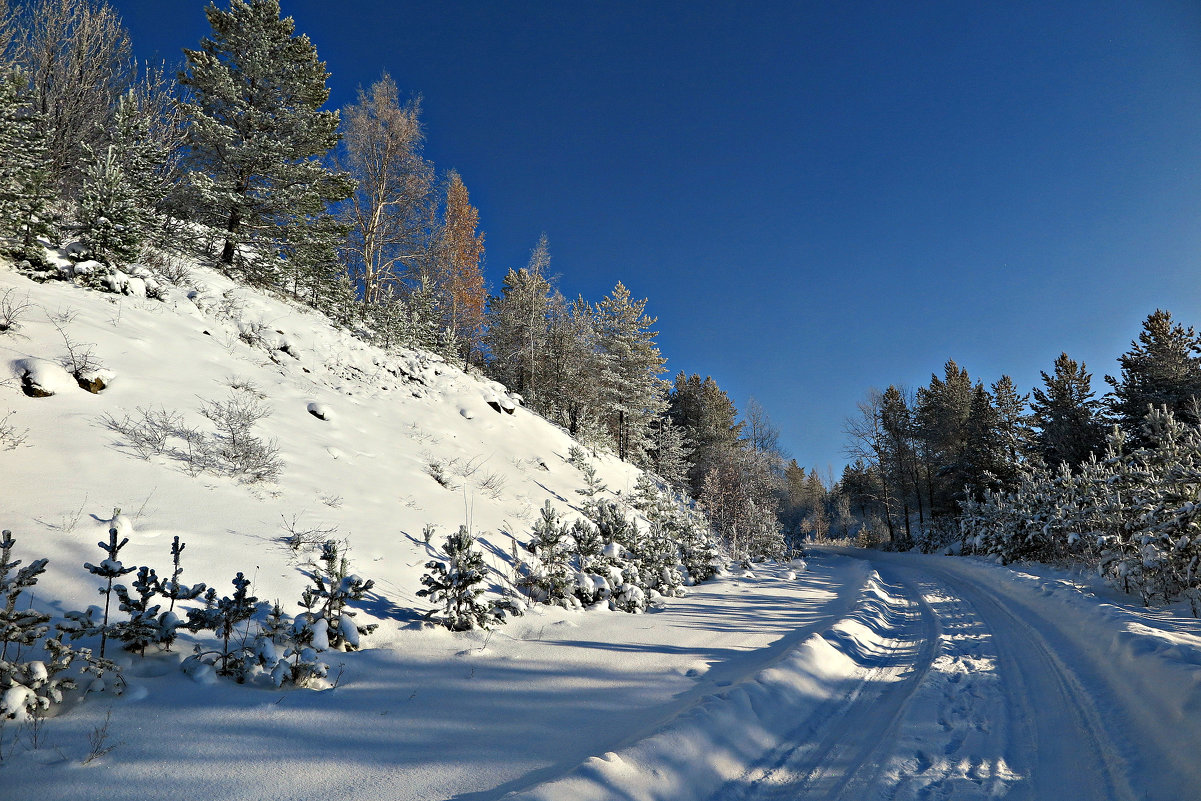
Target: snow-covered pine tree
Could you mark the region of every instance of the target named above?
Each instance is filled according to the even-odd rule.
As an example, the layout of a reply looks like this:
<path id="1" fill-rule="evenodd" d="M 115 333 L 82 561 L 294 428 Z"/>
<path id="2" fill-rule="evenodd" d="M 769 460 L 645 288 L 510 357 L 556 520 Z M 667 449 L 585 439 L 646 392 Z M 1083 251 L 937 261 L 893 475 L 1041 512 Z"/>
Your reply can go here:
<path id="1" fill-rule="evenodd" d="M 644 611 L 648 601 L 645 590 L 649 587 L 644 562 L 647 555 L 647 538 L 636 522 L 628 518 L 616 503 L 610 501 L 593 504 L 587 512 L 603 543 L 603 553 L 608 566 L 611 608 L 633 613 Z"/>
<path id="2" fill-rule="evenodd" d="M 569 599 L 574 599 L 576 584 L 573 570 L 570 563 L 569 538 L 569 529 L 564 526 L 552 504 L 547 500 L 533 529 L 531 538 L 526 547 L 535 558 L 522 582 L 536 601 L 552 604 L 571 605 Z"/>
<path id="3" fill-rule="evenodd" d="M 652 427 L 651 462 L 653 470 L 673 488 L 682 491 L 688 489 L 688 476 L 689 462 L 687 456 L 688 449 L 685 440 L 684 431 L 675 424 L 669 415 L 665 414 L 659 417 Z"/>
<path id="4" fill-rule="evenodd" d="M 601 381 L 606 423 L 620 458 L 638 464 L 645 464 L 651 425 L 667 408 L 664 383 L 661 379 L 665 362 L 655 342 L 658 333 L 650 329 L 657 319 L 645 314 L 646 299 L 634 300 L 623 283 L 618 282 L 611 294 L 596 306 L 596 326 L 601 350 L 608 356 Z"/>
<path id="5" fill-rule="evenodd" d="M 205 590 L 204 582 L 192 585 L 180 584 L 179 576 L 184 574 L 184 568 L 180 564 L 180 557 L 184 555 L 184 550 L 188 546 L 179 541 L 179 534 L 176 534 L 171 543 L 171 578 L 159 581 L 159 594 L 170 601 L 166 610 L 159 619 L 159 628 L 162 635 L 162 643 L 169 651 L 180 623 L 179 617 L 175 612 L 175 601 L 180 600 L 197 600 Z"/>
<path id="6" fill-rule="evenodd" d="M 258 662 L 258 653 L 246 646 L 250 641 L 248 630 L 231 650 L 231 642 L 237 633 L 238 627 L 244 623 L 248 624 L 256 609 L 257 598 L 249 594 L 250 581 L 239 571 L 232 581 L 236 592 L 231 596 L 217 597 L 215 588 L 210 588 L 203 597 L 204 608 L 188 610 L 187 628 L 193 632 L 211 629 L 221 641 L 221 651 L 204 651 L 198 644 L 194 654 L 185 661 L 185 670 L 192 664 L 203 663 L 214 665 L 218 674 L 234 677 L 239 683 L 245 681 L 251 666 Z"/>
<path id="7" fill-rule="evenodd" d="M 132 582 L 134 595 L 123 585 L 115 585 L 114 590 L 119 600 L 119 610 L 129 614 L 129 620 L 116 623 L 112 626 L 112 638 L 122 641 L 126 650 L 135 651 L 144 656 L 146 646 L 159 644 L 166 639 L 158 617 L 160 606 L 149 602 L 160 593 L 161 583 L 156 573 L 152 568 L 141 566 Z"/>
<path id="8" fill-rule="evenodd" d="M 22 560 L 12 560 L 12 550 L 16 546 L 10 530 L 4 530 L 0 535 L 0 598 L 4 599 L 0 614 L 0 662 L 10 657 L 10 646 L 14 652 L 12 659 L 19 659 L 19 652 L 23 647 L 31 645 L 49 631 L 50 615 L 34 610 L 31 606 L 21 610 L 18 600 L 23 592 L 36 584 L 39 576 L 44 573 L 48 559 L 39 559 L 18 570 Z"/>
<path id="9" fill-rule="evenodd" d="M 609 489 L 599 477 L 596 467 L 585 458 L 574 461 L 583 476 L 584 486 L 576 490 L 577 494 L 581 495 L 584 499 L 581 507 L 583 512 L 590 517 L 594 515 L 596 507 L 601 501 L 600 495 Z"/>
<path id="10" fill-rule="evenodd" d="M 135 260 L 141 248 L 143 224 L 146 216 L 141 209 L 136 191 L 121 165 L 115 145 L 110 145 L 97 155 L 89 153 L 92 157 L 84 172 L 84 180 L 79 199 L 78 221 L 81 241 L 88 257 L 112 266 L 127 264 Z M 89 280 L 99 280 L 103 275 L 93 272 Z"/>
<path id="11" fill-rule="evenodd" d="M 1028 454 L 1033 445 L 1034 437 L 1030 422 L 1031 418 L 1026 409 L 1030 396 L 1019 393 L 1011 377 L 1004 375 L 991 385 L 991 395 L 996 412 L 997 431 L 1002 458 L 1003 472 L 998 477 L 1002 486 L 1008 490 L 1016 485 L 1020 472 L 1026 464 Z"/>
<path id="12" fill-rule="evenodd" d="M 316 650 L 332 649 L 349 651 L 359 649 L 361 636 L 376 630 L 377 624 L 359 625 L 354 621 L 355 613 L 346 607 L 351 600 L 359 600 L 374 587 L 374 580 L 364 580 L 349 571 L 349 564 L 345 554 L 345 547 L 340 548 L 336 542 L 327 539 L 322 545 L 319 561 L 313 564 L 306 573 L 313 583 L 305 610 L 311 620 L 323 620 L 328 630 L 324 637 L 325 646 Z"/>
<path id="13" fill-rule="evenodd" d="M 101 541 L 97 543 L 107 557 L 97 565 L 85 562 L 84 567 L 92 574 L 104 580 L 105 584 L 99 588 L 99 593 L 106 598 L 102 613 L 97 607 L 91 607 L 85 612 L 70 611 L 66 614 L 67 622 L 63 627 L 72 639 L 99 634 L 101 638 L 100 643 L 100 656 L 104 658 L 108 638 L 115 635 L 115 628 L 109 624 L 111 600 L 114 590 L 114 580 L 135 571 L 136 567 L 125 567 L 119 559 L 119 552 L 128 542 L 128 538 L 123 538 L 118 542 L 118 529 L 116 525 L 120 512 L 115 510 L 108 542 Z"/>
<path id="14" fill-rule="evenodd" d="M 27 260 L 36 265 L 44 263 L 43 251 L 35 245 L 38 237 L 54 237 L 54 228 L 51 207 L 55 196 L 47 161 L 47 149 L 43 120 L 35 111 L 28 76 L 19 70 L 0 66 L 0 249 L 18 259 Z"/>
<path id="15" fill-rule="evenodd" d="M 188 114 L 188 175 L 199 207 L 224 238 L 219 260 L 226 266 L 242 265 L 251 282 L 277 284 L 277 259 L 287 226 L 296 223 L 296 204 L 311 206 L 313 197 L 324 203 L 347 199 L 354 185 L 344 174 L 329 170 L 321 160 L 338 141 L 339 112 L 321 110 L 329 95 L 326 70 L 308 36 L 296 34 L 292 17 L 280 18 L 279 0 L 232 0 L 228 12 L 211 5 L 205 9 L 213 34 L 202 41 L 200 50 L 185 50 L 187 66 L 179 82 L 191 92 L 182 105 Z"/>
<path id="16" fill-rule="evenodd" d="M 611 590 L 609 583 L 609 567 L 604 555 L 604 541 L 596 527 L 587 519 L 578 519 L 571 525 L 570 534 L 573 545 L 573 555 L 577 568 L 575 593 L 583 605 L 587 605 L 608 598 Z"/>
<path id="17" fill-rule="evenodd" d="M 37 641 L 48 633 L 50 615 L 35 610 L 20 599 L 21 593 L 36 585 L 38 578 L 45 570 L 47 559 L 39 559 L 22 568 L 20 560 L 11 559 L 15 541 L 10 531 L 4 530 L 0 535 L 0 598 L 4 606 L 0 609 L 0 720 L 7 718 L 25 720 L 48 709 L 51 704 L 61 702 L 62 692 L 75 686 L 72 678 L 62 675 L 77 654 L 55 637 L 47 637 L 42 644 L 42 651 L 32 651 Z"/>
<path id="18" fill-rule="evenodd" d="M 488 628 L 493 619 L 490 609 L 478 599 L 483 593 L 487 570 L 482 555 L 474 547 L 474 539 L 465 524 L 448 537 L 443 547 L 446 558 L 432 560 L 426 563 L 426 568 L 431 571 L 420 578 L 425 589 L 417 591 L 417 596 L 429 598 L 431 602 L 442 605 L 441 622 L 450 631 L 465 631 L 477 628 Z M 430 611 L 430 617 L 438 613 L 436 609 Z"/>
<path id="19" fill-rule="evenodd" d="M 545 413 L 542 396 L 546 381 L 542 371 L 546 366 L 548 346 L 548 327 L 554 288 L 547 274 L 551 260 L 547 238 L 544 232 L 532 252 L 526 266 L 516 270 L 510 269 L 504 279 L 500 294 L 489 301 L 485 343 L 492 357 L 489 369 L 491 376 L 522 396 L 527 404 Z"/>

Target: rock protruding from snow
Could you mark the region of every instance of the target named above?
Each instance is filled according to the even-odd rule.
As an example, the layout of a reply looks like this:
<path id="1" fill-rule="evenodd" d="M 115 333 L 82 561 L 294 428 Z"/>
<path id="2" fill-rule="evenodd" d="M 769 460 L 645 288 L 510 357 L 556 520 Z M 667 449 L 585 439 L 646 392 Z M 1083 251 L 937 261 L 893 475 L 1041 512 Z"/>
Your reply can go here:
<path id="1" fill-rule="evenodd" d="M 31 357 L 17 360 L 13 362 L 14 373 L 21 381 L 23 393 L 31 397 L 48 397 L 69 391 L 77 386 L 76 379 L 61 366 L 46 360 Z"/>

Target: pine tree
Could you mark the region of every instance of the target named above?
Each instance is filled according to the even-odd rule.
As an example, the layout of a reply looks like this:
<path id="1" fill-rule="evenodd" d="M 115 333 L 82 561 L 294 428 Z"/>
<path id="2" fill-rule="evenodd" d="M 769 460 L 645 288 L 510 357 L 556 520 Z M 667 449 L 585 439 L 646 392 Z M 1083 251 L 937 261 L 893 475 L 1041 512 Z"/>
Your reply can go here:
<path id="1" fill-rule="evenodd" d="M 612 293 L 601 301 L 597 308 L 597 327 L 600 347 L 607 356 L 602 382 L 607 425 L 621 459 L 644 465 L 650 425 L 667 408 L 661 376 L 665 362 L 654 341 L 658 333 L 650 329 L 657 319 L 645 315 L 646 299 L 634 301 L 624 283 L 618 282 Z"/>
<path id="2" fill-rule="evenodd" d="M 1003 456 L 1003 465 L 998 478 L 1003 489 L 1012 489 L 1034 443 L 1034 435 L 1031 425 L 1031 418 L 1026 409 L 1030 396 L 1019 394 L 1015 385 L 1009 375 L 1003 375 L 998 381 L 992 384 L 991 395 L 997 418 L 997 431 Z"/>
<path id="3" fill-rule="evenodd" d="M 127 226 L 143 239 L 160 239 L 168 233 L 169 222 L 166 210 L 177 194 L 183 141 L 181 114 L 176 103 L 177 88 L 174 81 L 168 79 L 164 68 L 151 68 L 146 66 L 132 87 L 119 97 L 108 131 L 107 146 L 112 147 L 134 207 L 128 215 Z"/>
<path id="4" fill-rule="evenodd" d="M 111 599 L 115 589 L 114 580 L 135 571 L 135 567 L 125 567 L 119 559 L 119 551 L 129 542 L 127 537 L 118 542 L 118 529 L 116 525 L 120 510 L 115 510 L 113 519 L 114 524 L 109 528 L 109 542 L 101 541 L 97 543 L 107 557 L 97 565 L 85 563 L 84 568 L 94 575 L 105 580 L 105 585 L 99 588 L 100 594 L 106 598 L 100 621 L 95 619 L 96 608 L 89 608 L 86 613 L 72 612 L 67 613 L 69 625 L 66 629 L 72 638 L 97 634 L 101 636 L 100 645 L 100 656 L 104 657 L 108 638 L 115 634 L 115 626 L 109 624 Z"/>
<path id="5" fill-rule="evenodd" d="M 314 585 L 309 589 L 310 601 L 306 606 L 316 618 L 324 621 L 327 628 L 324 638 L 325 647 L 341 650 L 356 650 L 360 644 L 360 635 L 368 634 L 376 628 L 375 624 L 359 625 L 354 621 L 355 613 L 347 607 L 349 602 L 362 599 L 374 586 L 374 580 L 365 580 L 349 571 L 349 565 L 344 548 L 339 548 L 335 541 L 327 541 L 322 544 L 320 559 L 307 573 Z"/>
<path id="6" fill-rule="evenodd" d="M 568 543 L 569 530 L 561 521 L 557 512 L 548 499 L 541 511 L 539 520 L 535 523 L 530 540 L 526 547 L 536 558 L 536 563 L 529 566 L 529 573 L 523 582 L 535 599 L 544 603 L 567 605 L 568 598 L 573 598 L 576 585 L 570 561 L 571 556 Z"/>
<path id="7" fill-rule="evenodd" d="M 986 491 L 996 491 L 1002 488 L 1000 477 L 1006 470 L 1005 443 L 999 431 L 999 418 L 991 396 L 984 388 L 982 383 L 978 383 L 973 391 L 969 415 L 964 427 L 964 445 L 960 460 L 953 466 L 953 474 L 961 478 L 971 497 L 979 497 Z"/>
<path id="8" fill-rule="evenodd" d="M 13 650 L 19 653 L 22 647 L 29 646 L 48 632 L 50 616 L 29 607 L 22 609 L 19 600 L 22 593 L 36 584 L 39 576 L 44 573 L 48 559 L 39 559 L 18 570 L 22 560 L 10 559 L 16 542 L 9 530 L 4 530 L 0 535 L 0 598 L 4 602 L 0 612 L 0 664 L 10 657 L 10 646 L 16 646 Z M 18 659 L 19 655 L 13 654 L 12 659 Z M 7 689 L 4 685 L 0 683 L 0 689 Z"/>
<path id="9" fill-rule="evenodd" d="M 493 618 L 488 607 L 478 601 L 485 589 L 481 585 L 486 580 L 487 569 L 482 556 L 474 547 L 474 539 L 465 525 L 460 527 L 458 531 L 448 537 L 443 546 L 446 559 L 432 560 L 425 565 L 430 572 L 421 576 L 421 583 L 426 588 L 416 592 L 419 597 L 428 597 L 431 602 L 442 605 L 442 624 L 451 631 L 465 631 L 477 628 L 488 628 Z"/>
<path id="10" fill-rule="evenodd" d="M 1102 405 L 1094 396 L 1091 386 L 1091 374 L 1087 372 L 1085 364 L 1071 359 L 1062 352 L 1055 362 L 1052 376 L 1040 371 L 1045 388 L 1034 388 L 1031 409 L 1034 424 L 1037 430 L 1033 444 L 1046 465 L 1054 469 L 1064 463 L 1074 470 L 1078 468 L 1093 454 L 1103 454 L 1105 441 L 1105 428 L 1101 417 Z"/>
<path id="11" fill-rule="evenodd" d="M 36 246 L 37 237 L 53 235 L 51 206 L 54 196 L 47 161 L 47 149 L 42 117 L 35 112 L 27 75 L 14 69 L 0 70 L 0 247 L 15 257 L 40 263 L 44 260 Z"/>
<path id="12" fill-rule="evenodd" d="M 126 650 L 135 651 L 144 656 L 147 646 L 161 643 L 167 640 L 158 617 L 160 606 L 150 604 L 151 599 L 160 593 L 161 583 L 153 569 L 144 566 L 139 568 L 132 585 L 136 595 L 132 595 L 124 585 L 115 585 L 114 590 L 119 600 L 119 610 L 129 614 L 129 620 L 114 624 L 112 636 L 124 643 Z M 173 630 L 169 637 L 174 638 Z"/>
<path id="13" fill-rule="evenodd" d="M 966 426 L 971 410 L 974 387 L 966 369 L 960 368 L 954 360 L 948 360 L 944 366 L 944 378 L 932 374 L 929 386 L 918 389 L 915 416 L 916 431 L 922 452 L 920 457 L 925 464 L 924 473 L 927 477 L 927 505 L 934 517 L 956 514 L 963 493 L 964 475 L 954 467 L 963 463 L 963 452 L 966 445 Z"/>
<path id="14" fill-rule="evenodd" d="M 1131 349 L 1119 357 L 1121 376 L 1116 379 L 1110 376 L 1104 378 L 1113 388 L 1109 401 L 1110 409 L 1135 446 L 1147 444 L 1141 423 L 1150 410 L 1165 407 L 1182 421 L 1194 425 L 1201 422 L 1201 338 L 1192 327 L 1187 328 L 1173 322 L 1170 312 L 1157 310 L 1145 320 L 1137 341 L 1131 341 Z"/>
<path id="15" fill-rule="evenodd" d="M 170 601 L 168 608 L 160 620 L 164 646 L 169 650 L 175 638 L 180 622 L 174 608 L 177 601 L 194 600 L 206 591 L 206 584 L 185 585 L 179 581 L 183 571 L 181 564 L 181 556 L 186 546 L 176 534 L 171 545 L 172 567 L 171 577 L 160 582 L 158 586 L 159 594 Z"/>
<path id="16" fill-rule="evenodd" d="M 555 296 L 553 285 L 546 273 L 550 265 L 548 238 L 544 232 L 532 252 L 526 266 L 516 270 L 510 269 L 503 282 L 500 295 L 493 297 L 489 303 L 485 343 L 491 355 L 490 372 L 494 378 L 522 395 L 526 403 L 543 412 L 547 411 L 543 398 L 546 376 L 541 373 L 548 360 L 548 341 L 552 300 Z"/>
<path id="17" fill-rule="evenodd" d="M 119 162 L 116 149 L 112 144 L 102 151 L 85 170 L 84 183 L 80 194 L 78 218 L 81 240 L 89 257 L 109 265 L 126 264 L 134 260 L 139 253 L 145 216 L 139 205 L 136 191 Z"/>
<path id="18" fill-rule="evenodd" d="M 232 0 L 228 12 L 209 4 L 205 11 L 213 31 L 198 50 L 185 50 L 187 68 L 179 82 L 192 93 L 183 105 L 188 114 L 189 178 L 198 204 L 213 224 L 221 226 L 224 241 L 219 260 L 228 267 L 243 259 L 251 281 L 276 284 L 276 259 L 297 236 L 286 234 L 288 227 L 318 214 L 317 207 L 349 197 L 354 185 L 344 174 L 329 170 L 321 161 L 338 141 L 339 112 L 319 110 L 328 98 L 327 72 L 308 36 L 296 35 L 292 17 L 281 18 L 278 0 Z M 308 234 L 309 247 L 318 233 Z"/>
<path id="19" fill-rule="evenodd" d="M 684 435 L 680 428 L 676 426 L 669 415 L 664 414 L 655 421 L 652 430 L 651 453 L 652 457 L 651 462 L 654 472 L 667 482 L 674 489 L 683 491 L 688 488 L 687 474 L 689 465 Z"/>
<path id="20" fill-rule="evenodd" d="M 258 598 L 249 594 L 250 581 L 239 571 L 232 581 L 235 588 L 234 595 L 218 598 L 213 587 L 203 596 L 204 608 L 188 610 L 188 627 L 190 631 L 212 630 L 221 641 L 222 645 L 220 652 L 203 652 L 197 645 L 197 653 L 191 658 L 204 662 L 208 656 L 216 666 L 218 675 L 232 676 L 240 682 L 244 681 L 248 670 L 247 659 L 253 655 L 246 653 L 245 646 L 249 633 L 231 649 L 230 645 L 240 625 L 249 621 L 254 614 Z"/>
<path id="21" fill-rule="evenodd" d="M 613 444 L 603 423 L 605 404 L 602 378 L 608 360 L 599 343 L 598 318 L 592 306 L 581 297 L 568 304 L 557 291 L 551 299 L 544 357 L 537 370 L 538 384 L 537 406 L 546 415 L 566 428 L 577 440 L 599 447 L 609 447 Z"/>
<path id="22" fill-rule="evenodd" d="M 738 419 L 738 412 L 733 402 L 711 376 L 703 380 L 696 374 L 687 377 L 682 371 L 675 378 L 669 398 L 669 408 L 672 419 L 684 434 L 685 440 L 691 447 L 689 475 L 691 494 L 695 497 L 699 496 L 705 477 L 712 467 L 725 460 L 729 452 L 737 448 L 743 425 Z"/>
<path id="23" fill-rule="evenodd" d="M 15 541 L 9 530 L 0 533 L 0 669 L 0 721 L 11 718 L 24 721 L 47 710 L 51 705 L 62 701 L 64 690 L 75 687 L 75 683 L 70 677 L 63 675 L 77 655 L 56 636 L 45 637 L 49 630 L 49 615 L 35 610 L 19 596 L 37 584 L 38 577 L 45 571 L 47 559 L 39 559 L 22 568 L 21 561 L 11 559 Z M 44 637 L 40 648 L 34 651 L 36 640 Z"/>

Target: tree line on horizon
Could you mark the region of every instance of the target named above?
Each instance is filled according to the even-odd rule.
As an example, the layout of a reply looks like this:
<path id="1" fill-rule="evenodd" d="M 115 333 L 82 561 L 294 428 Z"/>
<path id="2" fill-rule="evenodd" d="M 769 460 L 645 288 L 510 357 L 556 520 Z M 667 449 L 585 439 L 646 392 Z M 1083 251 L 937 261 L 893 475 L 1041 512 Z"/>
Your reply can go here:
<path id="1" fill-rule="evenodd" d="M 175 68 L 137 63 L 120 16 L 103 0 L 0 0 L 0 246 L 27 274 L 40 280 L 63 277 L 48 268 L 43 245 L 73 244 L 72 256 L 91 265 L 70 278 L 98 289 L 124 268 L 161 266 L 172 252 L 195 256 L 247 284 L 295 298 L 379 345 L 425 348 L 503 383 L 539 413 L 583 441 L 660 475 L 673 488 L 697 499 L 737 557 L 781 554 L 826 491 L 818 477 L 784 460 L 767 416 L 756 403 L 743 421 L 731 400 L 712 378 L 680 373 L 669 383 L 647 306 L 621 282 L 600 302 L 565 298 L 556 285 L 547 235 L 539 237 L 526 264 L 508 270 L 496 295 L 490 295 L 483 275 L 484 234 L 463 177 L 454 170 L 440 172 L 424 154 L 425 133 L 420 96 L 405 98 L 386 72 L 342 110 L 326 109 L 329 75 L 314 46 L 280 10 L 279 0 L 236 0 L 204 8 L 212 32 Z"/>
<path id="2" fill-rule="evenodd" d="M 1187 597 L 1201 611 L 1201 370 L 1201 335 L 1158 309 L 1145 319 L 1138 336 L 1118 358 L 1119 374 L 1103 376 L 1109 391 L 1098 397 L 1086 365 L 1061 352 L 1050 372 L 1041 371 L 1042 384 L 1021 395 L 1008 375 L 987 386 L 951 359 L 916 392 L 897 385 L 871 391 L 845 426 L 851 462 L 834 490 L 850 500 L 862 544 L 931 552 L 951 545 L 965 552 L 990 553 L 1003 559 L 1079 560 L 1092 564 L 1125 590 L 1140 593 L 1145 600 Z"/>

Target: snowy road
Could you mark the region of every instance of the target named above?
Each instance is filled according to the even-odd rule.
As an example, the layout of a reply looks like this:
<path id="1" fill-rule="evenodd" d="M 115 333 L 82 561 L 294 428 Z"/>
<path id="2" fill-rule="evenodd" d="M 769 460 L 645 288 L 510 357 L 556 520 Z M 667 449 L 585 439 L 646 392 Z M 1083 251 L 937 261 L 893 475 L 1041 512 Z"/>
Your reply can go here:
<path id="1" fill-rule="evenodd" d="M 1186 622 L 1158 627 L 1138 609 L 1101 603 L 1053 581 L 967 560 L 852 551 L 844 554 L 869 559 L 878 576 L 855 613 L 799 648 L 785 675 L 748 676 L 739 689 L 746 697 L 725 696 L 648 740 L 530 793 L 541 799 L 602 797 L 760 801 L 783 799 L 1201 799 L 1201 718 L 1201 663 L 1194 628 Z M 762 746 L 753 759 L 727 742 L 739 724 L 744 738 Z M 724 739 L 700 729 L 716 721 L 726 726 Z M 743 713 L 722 713 L 721 704 L 743 708 Z M 689 764 L 679 758 L 682 752 L 702 755 Z M 791 703 L 793 714 L 782 717 L 777 706 Z"/>

